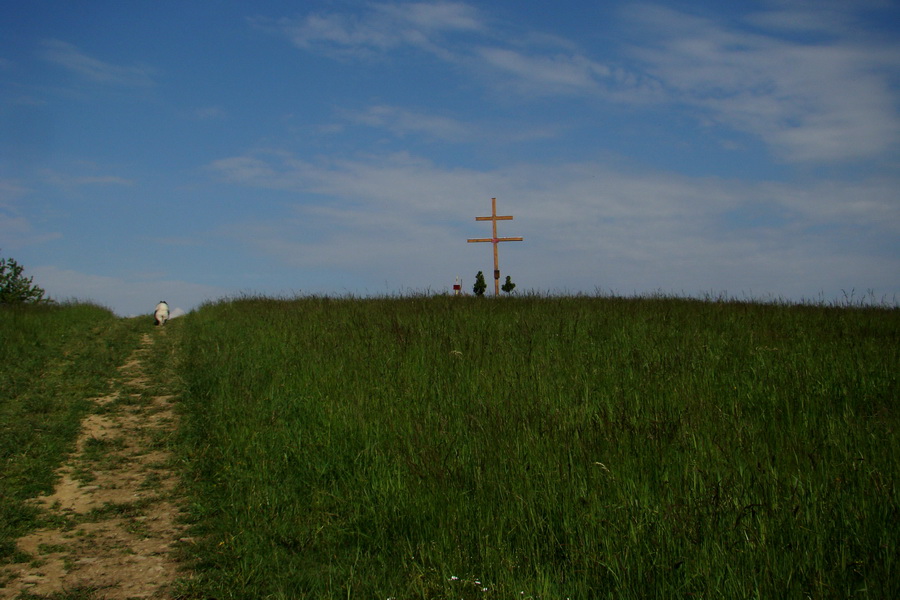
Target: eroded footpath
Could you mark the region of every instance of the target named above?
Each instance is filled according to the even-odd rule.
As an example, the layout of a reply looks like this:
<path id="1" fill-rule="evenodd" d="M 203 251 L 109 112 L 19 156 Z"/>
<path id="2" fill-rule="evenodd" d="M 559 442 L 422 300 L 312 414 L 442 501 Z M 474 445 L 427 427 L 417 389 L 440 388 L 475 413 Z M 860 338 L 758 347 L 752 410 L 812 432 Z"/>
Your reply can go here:
<path id="1" fill-rule="evenodd" d="M 121 600 L 129 598 L 172 598 L 176 579 L 186 575 L 176 557 L 178 543 L 190 543 L 180 517 L 179 482 L 168 445 L 178 423 L 169 386 L 151 373 L 153 346 L 168 333 L 161 328 L 143 336 L 139 346 L 119 369 L 109 396 L 95 399 L 95 409 L 83 420 L 75 451 L 58 471 L 59 481 L 52 495 L 34 499 L 44 511 L 48 525 L 18 540 L 18 549 L 30 556 L 30 562 L 2 566 L 0 598 L 53 596 Z"/>

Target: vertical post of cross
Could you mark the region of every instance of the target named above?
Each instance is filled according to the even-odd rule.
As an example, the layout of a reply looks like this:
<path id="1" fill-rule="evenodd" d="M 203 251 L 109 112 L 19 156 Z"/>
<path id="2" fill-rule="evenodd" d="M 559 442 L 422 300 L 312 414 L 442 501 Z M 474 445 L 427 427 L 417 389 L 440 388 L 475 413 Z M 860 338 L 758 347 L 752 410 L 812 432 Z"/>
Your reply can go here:
<path id="1" fill-rule="evenodd" d="M 499 296 L 500 288 L 499 279 L 500 281 L 500 275 L 498 253 L 498 243 L 509 241 L 523 241 L 523 237 L 507 237 L 499 238 L 497 232 L 497 220 L 512 220 L 513 216 L 498 216 L 496 210 L 496 198 L 492 198 L 492 214 L 488 217 L 476 217 L 476 221 L 492 221 L 492 238 L 482 238 L 468 239 L 467 242 L 491 242 L 493 246 L 494 270 L 495 296 Z"/>

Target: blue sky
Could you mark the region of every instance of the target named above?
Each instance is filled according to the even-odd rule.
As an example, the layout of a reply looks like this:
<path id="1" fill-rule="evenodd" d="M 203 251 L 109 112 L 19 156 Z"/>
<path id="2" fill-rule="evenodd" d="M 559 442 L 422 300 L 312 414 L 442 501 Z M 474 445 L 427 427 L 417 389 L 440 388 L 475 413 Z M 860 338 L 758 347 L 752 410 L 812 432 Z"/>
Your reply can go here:
<path id="1" fill-rule="evenodd" d="M 93 299 L 124 315 L 150 313 L 160 298 L 187 312 L 205 301 L 246 293 L 372 295 L 449 290 L 458 275 L 470 290 L 477 271 L 492 272 L 491 244 L 467 244 L 465 239 L 490 236 L 490 224 L 476 221 L 497 197 L 501 236 L 524 236 L 524 242 L 500 244 L 500 268 L 523 292 L 560 293 L 668 294 L 804 301 L 841 299 L 852 290 L 896 305 L 900 290 L 900 7 L 897 2 L 808 0 L 721 2 L 540 1 L 432 2 L 353 1 L 65 2 L 4 2 L 0 8 L 0 255 L 15 258 L 53 298 Z"/>

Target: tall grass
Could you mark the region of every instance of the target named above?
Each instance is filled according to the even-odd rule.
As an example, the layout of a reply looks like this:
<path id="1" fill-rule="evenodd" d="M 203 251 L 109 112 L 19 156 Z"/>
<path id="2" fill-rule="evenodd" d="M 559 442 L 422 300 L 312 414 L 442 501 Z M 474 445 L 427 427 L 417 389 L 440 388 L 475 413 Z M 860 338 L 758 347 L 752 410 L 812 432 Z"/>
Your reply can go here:
<path id="1" fill-rule="evenodd" d="M 52 490 L 54 470 L 71 447 L 79 430 L 81 417 L 90 409 L 89 397 L 107 393 L 109 379 L 136 343 L 141 321 L 120 321 L 106 308 L 84 303 L 70 303 L 59 305 L 0 305 L 0 563 L 15 553 L 15 539 L 37 523 L 38 510 L 24 500 Z"/>
<path id="2" fill-rule="evenodd" d="M 900 597 L 898 510 L 898 373 L 900 365 L 900 311 L 884 309 L 651 299 L 529 297 L 497 300 L 437 297 L 344 299 L 312 298 L 285 301 L 250 298 L 204 306 L 184 322 L 185 450 L 190 457 L 198 576 L 185 595 L 230 598 L 446 598 L 849 597 Z"/>

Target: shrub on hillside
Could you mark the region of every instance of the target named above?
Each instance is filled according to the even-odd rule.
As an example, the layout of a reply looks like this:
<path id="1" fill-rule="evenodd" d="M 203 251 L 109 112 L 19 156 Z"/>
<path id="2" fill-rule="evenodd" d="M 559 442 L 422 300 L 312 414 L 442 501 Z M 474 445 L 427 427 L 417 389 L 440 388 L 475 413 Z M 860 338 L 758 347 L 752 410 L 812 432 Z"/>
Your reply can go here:
<path id="1" fill-rule="evenodd" d="M 11 258 L 0 258 L 0 304 L 36 303 L 43 300 L 46 291 L 33 283 L 33 277 L 27 277 L 23 275 L 24 268 Z"/>
<path id="2" fill-rule="evenodd" d="M 483 296 L 487 288 L 487 285 L 482 271 L 478 271 L 476 275 L 475 282 L 473 289 L 474 294 L 479 297 Z"/>

